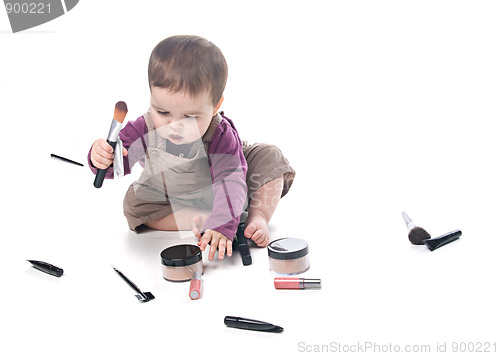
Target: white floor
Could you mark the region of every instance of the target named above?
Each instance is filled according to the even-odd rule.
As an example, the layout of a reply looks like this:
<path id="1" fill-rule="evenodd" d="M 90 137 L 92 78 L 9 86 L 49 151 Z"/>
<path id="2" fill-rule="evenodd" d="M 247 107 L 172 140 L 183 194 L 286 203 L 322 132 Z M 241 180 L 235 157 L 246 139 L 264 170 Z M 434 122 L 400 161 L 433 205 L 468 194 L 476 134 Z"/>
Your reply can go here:
<path id="1" fill-rule="evenodd" d="M 2 354 L 77 355 L 207 353 L 234 354 L 373 353 L 481 351 L 499 352 L 498 301 L 500 182 L 498 129 L 500 70 L 498 4 L 494 2 L 450 1 L 408 3 L 397 1 L 363 2 L 254 2 L 243 8 L 233 2 L 202 2 L 197 5 L 145 2 L 129 5 L 114 1 L 90 3 L 82 2 L 61 18 L 23 33 L 11 34 L 7 18 L 0 10 L 0 126 L 3 161 L 1 178 L 3 211 L 0 255 Z M 223 109 L 235 122 L 243 139 L 274 143 L 282 149 L 297 171 L 297 179 L 270 223 L 272 238 L 299 237 L 309 241 L 311 268 L 302 277 L 322 279 L 322 290 L 274 290 L 266 249 L 252 248 L 253 265 L 244 267 L 238 254 L 222 261 L 205 261 L 201 299 L 193 301 L 188 298 L 188 283 L 170 283 L 162 278 L 159 253 L 169 244 L 195 241 L 189 232 L 149 232 L 139 235 L 129 231 L 122 213 L 122 199 L 127 187 L 140 173 L 114 181 L 106 181 L 101 189 L 94 189 L 91 171 L 50 158 L 52 152 L 84 163 L 92 141 L 107 134 L 116 100 L 125 100 L 129 107 L 128 121 L 140 116 L 149 106 L 146 70 L 150 51 L 159 40 L 179 32 L 203 35 L 221 47 L 229 63 L 230 75 Z M 463 238 L 433 252 L 409 243 L 401 214 L 403 210 L 434 237 L 461 228 Z M 272 322 L 285 328 L 280 335 L 225 328 L 223 319 L 227 314 Z M 152 292 L 157 299 L 140 305 L 133 292 L 112 270 L 114 264 L 143 290 Z M 32 269 L 26 259 L 43 260 L 65 268 L 59 279 Z"/>

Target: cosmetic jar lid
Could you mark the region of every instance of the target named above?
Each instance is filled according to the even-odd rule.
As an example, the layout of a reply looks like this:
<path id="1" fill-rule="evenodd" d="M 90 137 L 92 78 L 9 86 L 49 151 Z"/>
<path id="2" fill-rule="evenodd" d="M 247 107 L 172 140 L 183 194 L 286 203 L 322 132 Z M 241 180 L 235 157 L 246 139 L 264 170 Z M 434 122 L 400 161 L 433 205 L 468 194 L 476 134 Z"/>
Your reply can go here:
<path id="1" fill-rule="evenodd" d="M 187 244 L 183 244 L 181 245 L 177 245 L 164 249 L 161 253 L 162 264 L 166 266 L 177 267 L 181 267 L 191 265 L 196 263 L 202 260 L 202 254 L 201 250 L 198 246 Z"/>
<path id="2" fill-rule="evenodd" d="M 283 238 L 275 240 L 268 245 L 268 254 L 270 258 L 282 260 L 287 260 L 294 259 L 306 256 L 308 253 L 308 245 L 306 241 L 302 239 L 296 238 Z"/>

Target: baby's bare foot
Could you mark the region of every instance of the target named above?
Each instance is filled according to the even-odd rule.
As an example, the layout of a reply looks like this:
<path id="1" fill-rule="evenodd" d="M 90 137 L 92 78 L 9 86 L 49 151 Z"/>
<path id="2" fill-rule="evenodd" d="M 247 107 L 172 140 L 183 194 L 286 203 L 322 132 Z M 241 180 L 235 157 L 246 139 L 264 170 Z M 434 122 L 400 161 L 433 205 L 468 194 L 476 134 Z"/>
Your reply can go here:
<path id="1" fill-rule="evenodd" d="M 255 215 L 251 217 L 249 216 L 246 223 L 246 227 L 244 231 L 244 236 L 251 239 L 260 247 L 266 247 L 268 244 L 270 239 L 267 221 L 266 221 L 264 217 L 260 215 Z"/>

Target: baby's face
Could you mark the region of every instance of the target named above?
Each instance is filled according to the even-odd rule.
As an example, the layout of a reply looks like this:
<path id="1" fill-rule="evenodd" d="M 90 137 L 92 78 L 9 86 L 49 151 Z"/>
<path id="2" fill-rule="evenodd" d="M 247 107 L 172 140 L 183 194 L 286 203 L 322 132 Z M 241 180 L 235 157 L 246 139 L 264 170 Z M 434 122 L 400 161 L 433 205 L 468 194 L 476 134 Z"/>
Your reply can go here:
<path id="1" fill-rule="evenodd" d="M 203 94 L 193 97 L 184 92 L 179 92 L 175 93 L 167 89 L 153 86 L 151 90 L 150 114 L 155 128 L 160 135 L 176 145 L 191 143 L 199 139 L 204 135 L 208 128 L 212 118 L 216 114 L 217 109 L 212 103 L 207 92 Z"/>

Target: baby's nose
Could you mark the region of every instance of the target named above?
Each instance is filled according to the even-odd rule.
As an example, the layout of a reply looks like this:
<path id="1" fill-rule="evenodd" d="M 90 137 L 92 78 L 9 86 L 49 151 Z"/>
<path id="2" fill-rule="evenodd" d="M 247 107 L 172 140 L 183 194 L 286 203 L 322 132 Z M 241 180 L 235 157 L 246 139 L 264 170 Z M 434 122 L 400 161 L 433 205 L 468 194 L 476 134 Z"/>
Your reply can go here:
<path id="1" fill-rule="evenodd" d="M 182 119 L 174 118 L 169 122 L 169 126 L 174 129 L 177 128 L 181 128 L 183 125 L 183 121 Z"/>

